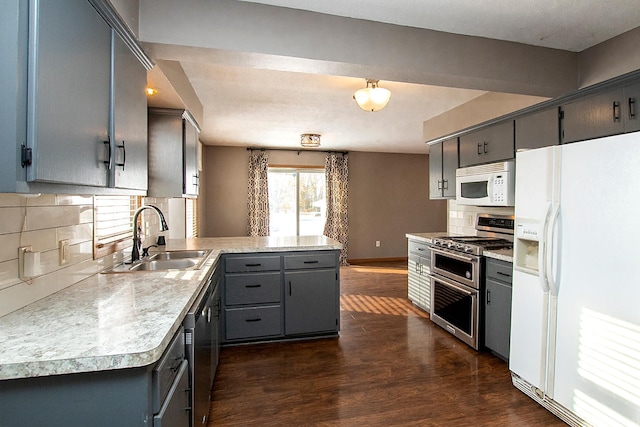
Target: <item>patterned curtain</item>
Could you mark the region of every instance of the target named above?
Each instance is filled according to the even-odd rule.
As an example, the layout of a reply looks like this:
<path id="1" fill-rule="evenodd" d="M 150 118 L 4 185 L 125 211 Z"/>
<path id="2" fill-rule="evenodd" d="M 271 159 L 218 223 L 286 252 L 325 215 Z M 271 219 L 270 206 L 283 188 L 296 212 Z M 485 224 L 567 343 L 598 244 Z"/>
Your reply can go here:
<path id="1" fill-rule="evenodd" d="M 338 241 L 344 245 L 340 255 L 340 261 L 342 265 L 347 265 L 348 247 L 348 154 L 327 153 L 325 164 L 326 186 L 326 222 L 323 234 Z"/>
<path id="2" fill-rule="evenodd" d="M 248 207 L 248 236 L 267 236 L 269 233 L 269 210 L 268 187 L 268 155 L 263 151 L 251 151 L 249 158 L 249 174 L 247 199 Z"/>

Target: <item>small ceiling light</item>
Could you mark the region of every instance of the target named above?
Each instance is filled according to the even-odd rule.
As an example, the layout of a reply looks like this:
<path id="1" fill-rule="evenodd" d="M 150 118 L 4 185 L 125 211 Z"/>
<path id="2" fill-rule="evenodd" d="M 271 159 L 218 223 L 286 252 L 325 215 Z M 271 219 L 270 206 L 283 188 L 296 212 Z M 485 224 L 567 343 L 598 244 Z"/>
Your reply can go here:
<path id="1" fill-rule="evenodd" d="M 392 93 L 387 89 L 378 87 L 378 80 L 367 79 L 367 88 L 357 90 L 353 97 L 359 107 L 366 111 L 374 112 L 383 109 L 387 104 Z"/>
<path id="2" fill-rule="evenodd" d="M 315 148 L 320 146 L 320 136 L 322 135 L 316 134 L 302 134 L 300 135 L 301 139 L 301 146 L 307 148 Z"/>
<path id="3" fill-rule="evenodd" d="M 146 93 L 148 96 L 152 96 L 158 93 L 159 92 L 155 89 L 149 87 L 147 88 L 146 89 Z"/>

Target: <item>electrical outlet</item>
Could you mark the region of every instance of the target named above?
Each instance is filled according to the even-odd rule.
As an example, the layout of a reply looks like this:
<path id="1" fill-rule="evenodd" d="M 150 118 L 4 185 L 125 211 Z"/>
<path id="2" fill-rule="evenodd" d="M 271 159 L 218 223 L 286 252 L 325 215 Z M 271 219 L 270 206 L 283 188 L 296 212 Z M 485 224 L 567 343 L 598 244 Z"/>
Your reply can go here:
<path id="1" fill-rule="evenodd" d="M 380 241 L 376 241 L 375 243 L 376 247 L 380 247 L 381 246 L 381 242 Z"/>
<path id="2" fill-rule="evenodd" d="M 66 240 L 60 240 L 59 243 L 59 266 L 66 265 L 70 260 L 69 241 L 65 239 Z"/>

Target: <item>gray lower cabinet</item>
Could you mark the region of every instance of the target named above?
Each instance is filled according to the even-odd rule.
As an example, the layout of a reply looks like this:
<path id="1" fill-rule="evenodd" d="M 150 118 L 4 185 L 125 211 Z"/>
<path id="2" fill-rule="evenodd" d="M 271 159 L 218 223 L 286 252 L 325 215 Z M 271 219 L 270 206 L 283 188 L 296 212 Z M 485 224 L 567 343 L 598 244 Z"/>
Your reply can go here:
<path id="1" fill-rule="evenodd" d="M 431 252 L 427 244 L 420 241 L 410 239 L 408 242 L 408 299 L 417 306 L 428 312 L 430 311 L 431 293 L 430 268 Z"/>
<path id="2" fill-rule="evenodd" d="M 160 360 L 156 363 L 148 366 L 63 375 L 57 375 L 0 381 L 0 426 L 29 427 L 39 425 L 51 427 L 82 426 L 113 427 L 145 427 L 154 426 L 189 427 L 191 417 L 189 406 L 188 364 L 185 358 L 183 329 L 180 329 Z"/>
<path id="3" fill-rule="evenodd" d="M 459 138 L 459 166 L 464 167 L 513 159 L 515 155 L 514 140 L 514 128 L 513 119 L 508 121 L 489 126 L 462 136 Z"/>
<path id="4" fill-rule="evenodd" d="M 338 251 L 310 251 L 293 253 L 289 252 L 274 254 L 231 254 L 223 256 L 225 271 L 223 293 L 223 343 L 228 344 L 321 335 L 335 335 L 339 330 L 339 278 Z"/>
<path id="5" fill-rule="evenodd" d="M 557 107 L 533 113 L 522 117 L 515 118 L 515 146 L 516 150 L 531 149 L 541 148 L 547 146 L 558 145 L 560 141 L 560 134 L 559 111 Z"/>
<path id="6" fill-rule="evenodd" d="M 502 261 L 488 258 L 486 264 L 486 285 L 484 299 L 485 306 L 484 329 L 484 335 L 485 347 L 504 360 L 509 360 L 510 330 L 511 315 L 512 267 L 512 263 Z"/>

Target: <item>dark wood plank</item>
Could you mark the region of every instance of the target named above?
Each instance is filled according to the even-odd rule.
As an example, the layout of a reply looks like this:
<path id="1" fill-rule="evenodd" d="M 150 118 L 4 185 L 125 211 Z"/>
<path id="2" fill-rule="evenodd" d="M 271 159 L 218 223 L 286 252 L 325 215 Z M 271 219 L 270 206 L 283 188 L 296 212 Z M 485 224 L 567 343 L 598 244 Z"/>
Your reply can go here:
<path id="1" fill-rule="evenodd" d="M 288 343 L 274 343 L 223 348 L 215 384 L 209 426 L 326 425 L 491 426 L 561 426 L 565 424 L 512 386 L 507 364 L 488 353 L 475 351 L 430 322 L 427 314 L 413 306 L 406 298 L 407 276 L 406 262 L 345 267 L 341 268 L 341 338 Z"/>

